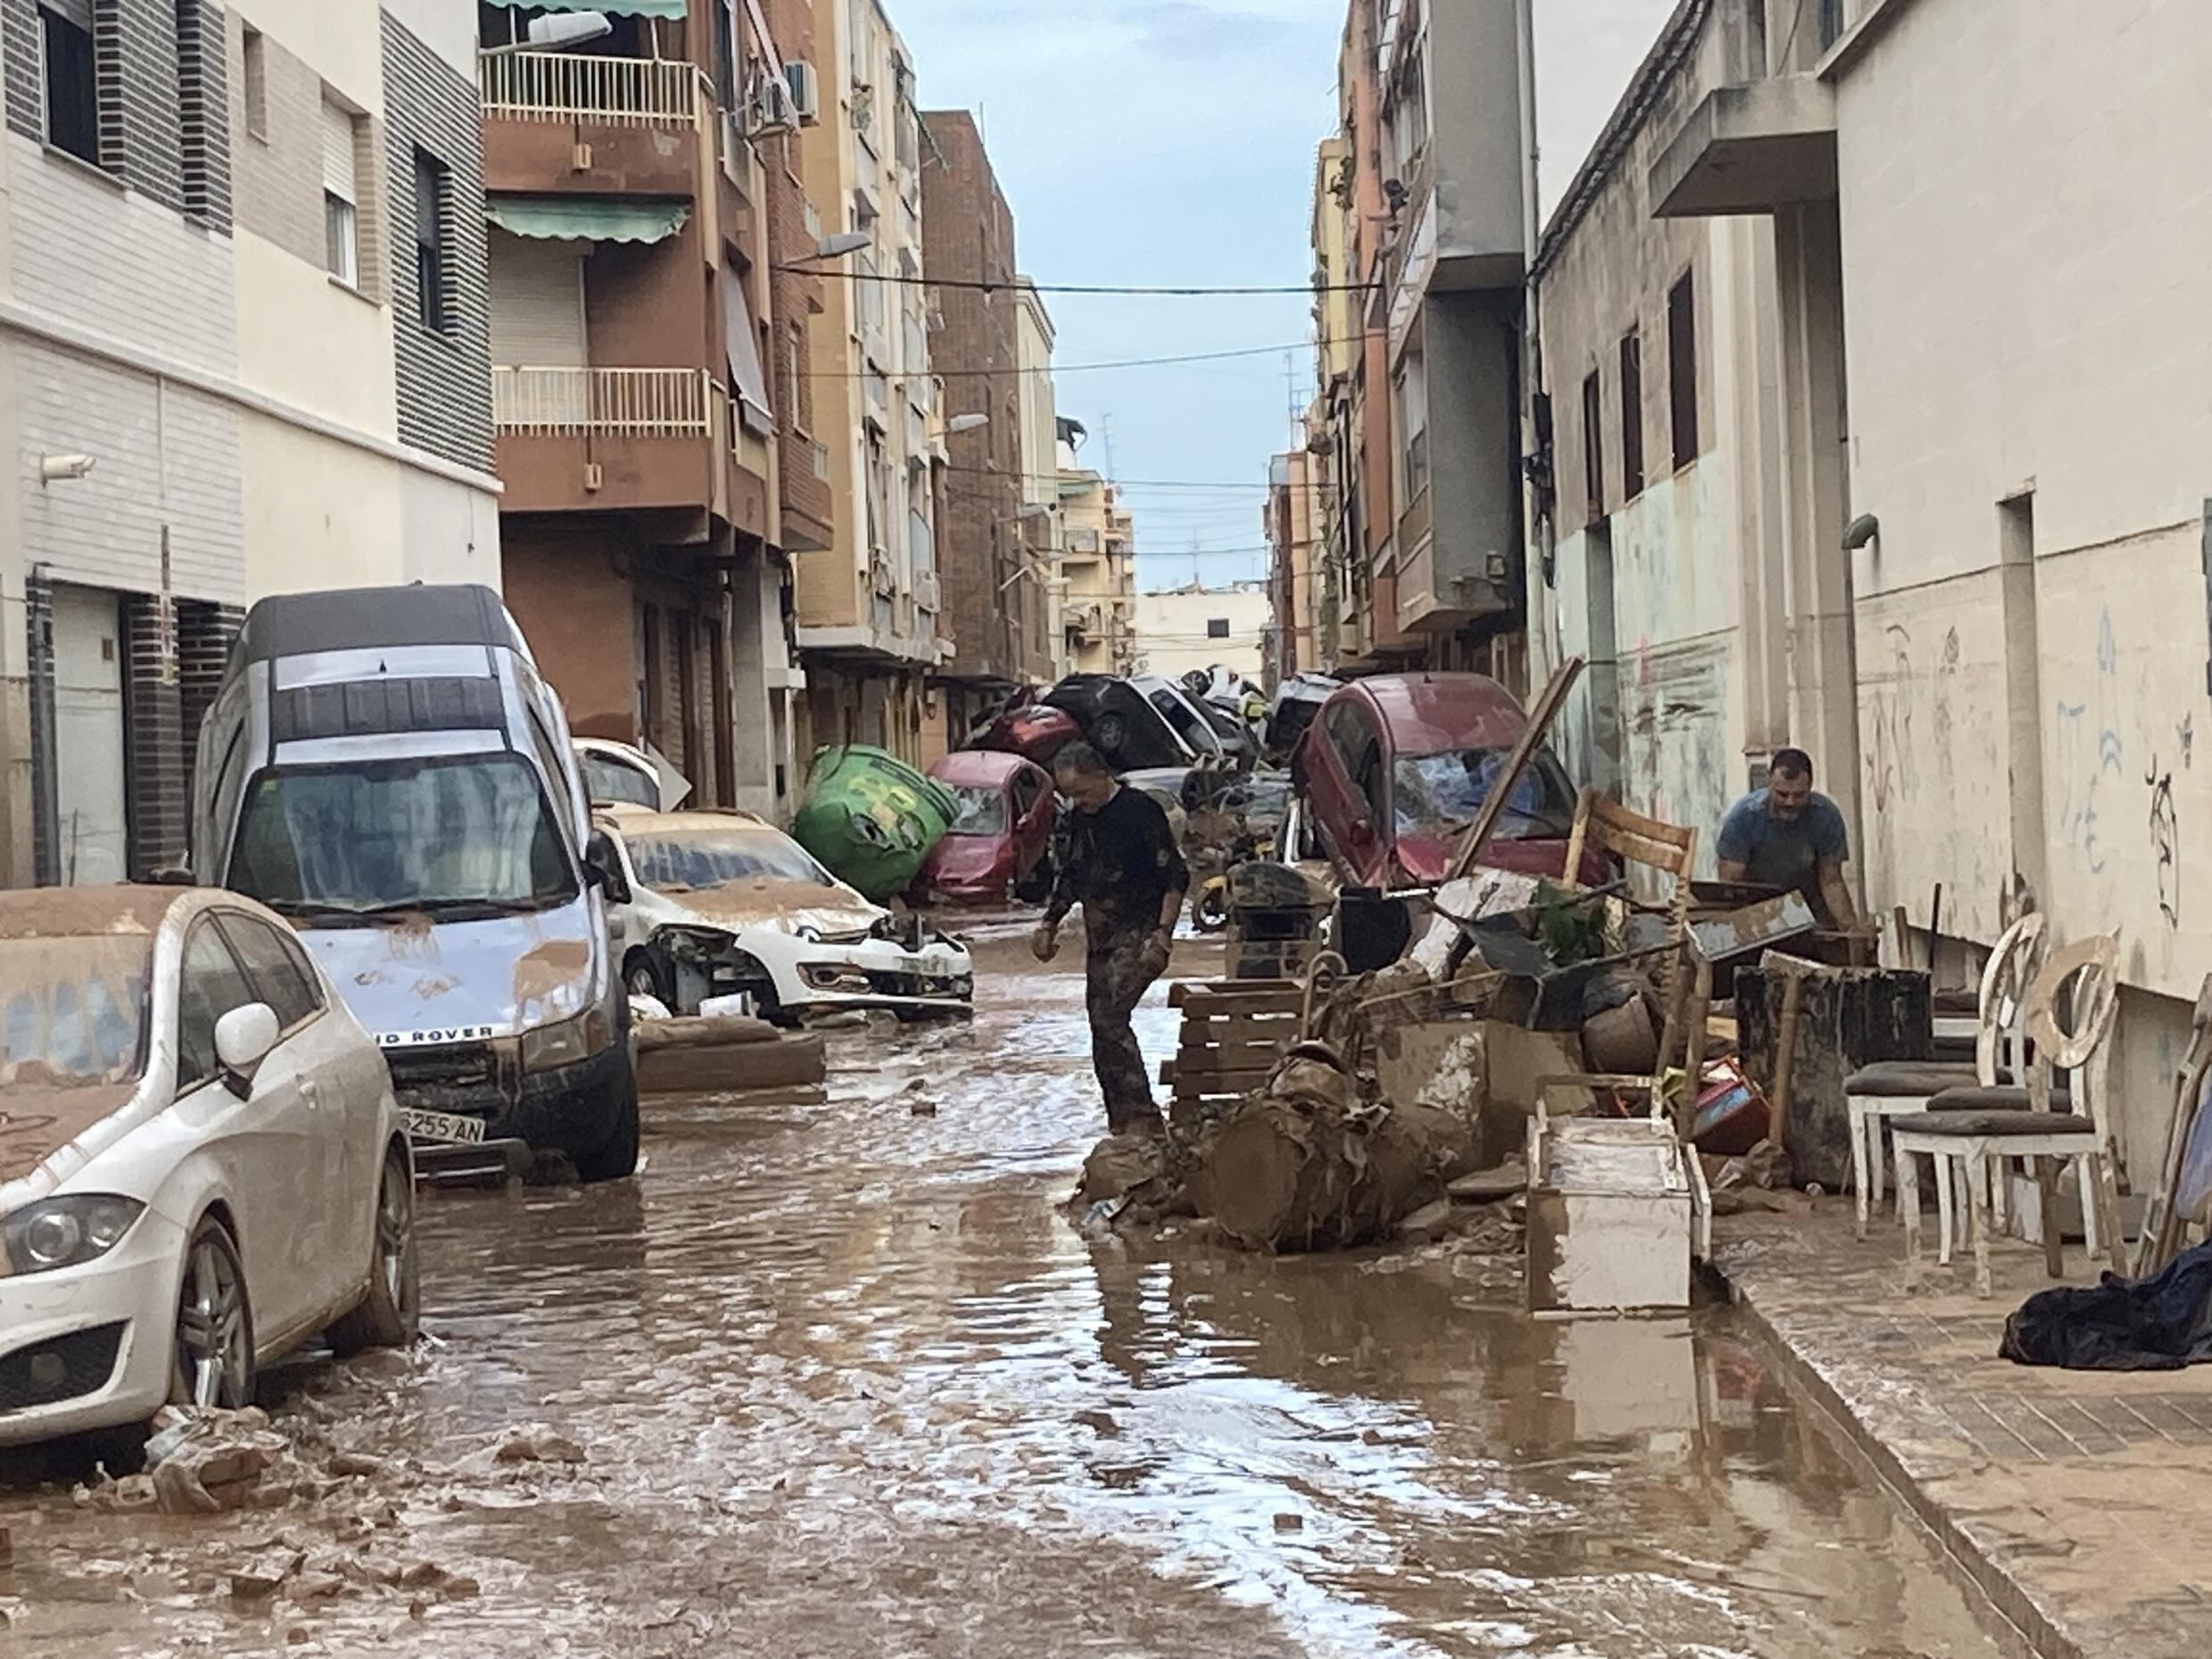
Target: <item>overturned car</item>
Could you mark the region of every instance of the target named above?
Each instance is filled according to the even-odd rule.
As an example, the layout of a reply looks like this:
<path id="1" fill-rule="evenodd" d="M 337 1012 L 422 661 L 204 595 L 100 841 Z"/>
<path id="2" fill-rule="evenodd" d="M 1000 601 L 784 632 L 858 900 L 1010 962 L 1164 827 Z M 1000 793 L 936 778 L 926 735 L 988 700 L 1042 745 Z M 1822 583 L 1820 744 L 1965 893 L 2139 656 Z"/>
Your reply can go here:
<path id="1" fill-rule="evenodd" d="M 811 1015 L 848 1009 L 887 1009 L 908 1019 L 963 1011 L 973 1003 L 973 967 L 966 946 L 915 919 L 902 921 L 838 879 L 792 838 L 755 815 L 730 810 L 660 813 L 618 805 L 598 815 L 622 863 L 631 897 L 612 912 L 615 945 L 630 992 L 656 998 L 678 1014 L 693 1014 L 712 1000 L 741 995 L 763 1018 L 794 1026 Z"/>

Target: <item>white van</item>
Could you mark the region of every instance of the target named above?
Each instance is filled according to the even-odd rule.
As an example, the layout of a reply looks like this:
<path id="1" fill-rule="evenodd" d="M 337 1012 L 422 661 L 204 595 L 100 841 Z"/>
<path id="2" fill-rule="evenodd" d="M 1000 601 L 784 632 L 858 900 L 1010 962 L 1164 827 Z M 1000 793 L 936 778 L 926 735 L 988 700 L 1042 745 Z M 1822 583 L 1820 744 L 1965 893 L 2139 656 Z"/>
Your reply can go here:
<path id="1" fill-rule="evenodd" d="M 382 1051 L 417 1144 L 512 1140 L 566 1153 L 587 1181 L 626 1176 L 637 1163 L 638 1112 L 626 1001 L 611 953 L 607 904 L 625 898 L 618 859 L 593 828 L 564 713 L 497 594 L 481 586 L 418 586 L 307 593 L 266 599 L 253 606 L 199 737 L 193 845 L 198 879 L 248 894 L 287 918 Z"/>

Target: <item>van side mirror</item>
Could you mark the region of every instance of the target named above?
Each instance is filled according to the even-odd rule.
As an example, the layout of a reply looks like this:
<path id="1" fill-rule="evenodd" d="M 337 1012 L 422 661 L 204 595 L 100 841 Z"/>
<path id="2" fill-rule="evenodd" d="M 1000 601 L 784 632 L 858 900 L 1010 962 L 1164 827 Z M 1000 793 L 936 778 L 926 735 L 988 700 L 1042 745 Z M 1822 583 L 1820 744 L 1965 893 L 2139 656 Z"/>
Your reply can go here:
<path id="1" fill-rule="evenodd" d="M 255 1002 L 231 1010 L 218 1019 L 214 1035 L 216 1053 L 225 1085 L 240 1100 L 249 1096 L 254 1075 L 279 1039 L 280 1027 L 275 1010 L 266 1003 Z"/>
<path id="2" fill-rule="evenodd" d="M 633 895 L 611 837 L 604 829 L 594 829 L 587 842 L 583 861 L 586 879 L 600 888 L 609 904 L 626 904 L 631 902 Z"/>

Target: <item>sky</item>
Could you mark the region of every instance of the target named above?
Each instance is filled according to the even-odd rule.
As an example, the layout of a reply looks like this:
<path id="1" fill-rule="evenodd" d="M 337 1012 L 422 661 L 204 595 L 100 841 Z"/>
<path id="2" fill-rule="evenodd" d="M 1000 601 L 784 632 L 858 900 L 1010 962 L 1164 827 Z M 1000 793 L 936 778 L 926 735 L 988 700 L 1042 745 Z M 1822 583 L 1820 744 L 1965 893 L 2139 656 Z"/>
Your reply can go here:
<path id="1" fill-rule="evenodd" d="M 887 0 L 893 21 L 913 53 L 922 107 L 977 110 L 1001 187 L 1014 215 L 1020 268 L 1039 283 L 1304 286 L 1313 267 L 1308 232 L 1316 146 L 1336 125 L 1336 69 L 1345 0 Z M 1268 458 L 1292 442 L 1293 413 L 1314 395 L 1309 293 L 1233 297 L 1044 296 L 1057 326 L 1058 408 L 1087 427 L 1083 462 L 1120 478 L 1135 519 L 1141 588 L 1252 578 L 1266 574 L 1262 510 Z M 1539 43 L 1556 43 L 1539 70 L 1548 196 L 1563 187 L 1671 6 L 1671 0 L 1538 0 Z M 1229 361 L 1083 373 L 1083 363 L 1266 347 Z"/>

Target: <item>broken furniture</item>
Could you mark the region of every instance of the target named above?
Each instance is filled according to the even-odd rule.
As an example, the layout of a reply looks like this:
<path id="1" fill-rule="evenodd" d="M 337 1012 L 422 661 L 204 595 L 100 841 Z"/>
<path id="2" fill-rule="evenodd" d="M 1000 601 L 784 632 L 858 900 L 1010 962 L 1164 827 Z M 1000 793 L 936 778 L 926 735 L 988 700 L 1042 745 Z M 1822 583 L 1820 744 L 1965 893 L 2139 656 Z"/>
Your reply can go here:
<path id="1" fill-rule="evenodd" d="M 2163 1271 L 2179 1252 L 2187 1228 L 2212 1226 L 2212 1184 L 2205 1181 L 2207 1158 L 2206 1137 L 2212 1120 L 2205 1102 L 2207 1077 L 2212 1075 L 2212 975 L 2203 983 L 2193 1015 L 2191 1044 L 2179 1069 L 2175 1101 L 2170 1116 L 2160 1184 L 2151 1195 L 2134 1267 L 2135 1277 L 2145 1278 Z"/>
<path id="2" fill-rule="evenodd" d="M 1930 1051 L 1929 981 L 1925 971 L 1840 966 L 1770 949 L 1757 963 L 1736 970 L 1736 999 L 1742 1063 L 1767 1094 L 1774 1119 L 1770 1136 L 1788 1149 L 1796 1181 L 1841 1194 L 1852 1177 L 1851 1136 L 1845 1079 L 1878 1061 L 1927 1061 Z M 1781 1073 L 1786 1036 L 1789 1051 L 1787 1079 Z"/>
<path id="3" fill-rule="evenodd" d="M 1660 1109 L 1637 1118 L 1555 1118 L 1540 1102 L 1528 1134 L 1527 1283 L 1530 1308 L 1536 1314 L 1681 1308 L 1690 1301 L 1692 1257 L 1709 1255 L 1711 1206 L 1701 1162 L 1681 1143 L 1671 1119 Z"/>
<path id="4" fill-rule="evenodd" d="M 1303 975 L 1318 950 L 1322 922 L 1330 909 L 1330 896 L 1301 871 L 1282 863 L 1254 859 L 1233 866 L 1227 873 L 1226 978 L 1234 981 L 1287 980 Z"/>
<path id="5" fill-rule="evenodd" d="M 1169 1004 L 1183 1014 L 1177 1057 L 1161 1065 L 1160 1080 L 1173 1086 L 1172 1117 L 1179 1127 L 1216 1116 L 1265 1083 L 1280 1061 L 1300 1038 L 1307 995 L 1305 987 L 1293 979 L 1182 981 L 1170 987 Z"/>
<path id="6" fill-rule="evenodd" d="M 1977 1296 L 1991 1295 L 1992 1191 L 2012 1158 L 2030 1160 L 2041 1196 L 2038 1220 L 2051 1275 L 2062 1276 L 2061 1242 L 2057 1219 L 2058 1164 L 2074 1159 L 2081 1184 L 2086 1244 L 2093 1259 L 2102 1243 L 2117 1272 L 2127 1270 L 2119 1222 L 2109 1107 L 2104 1090 L 2105 1044 L 2117 1009 L 2117 935 L 2094 936 L 2055 953 L 2038 973 L 2026 998 L 2026 1036 L 2034 1049 L 2026 1083 L 1953 1089 L 1936 1097 L 1928 1112 L 1894 1119 L 1891 1125 L 1911 1282 L 1919 1272 L 1919 1158 L 1928 1157 L 1934 1168 L 1946 1259 L 1950 1242 L 1952 1177 L 1947 1160 L 1963 1166 Z M 2071 1075 L 2071 1093 L 2056 1088 L 2053 1078 L 2061 1070 Z M 2060 1024 L 2060 1001 L 2067 1003 L 2066 1024 Z"/>
<path id="7" fill-rule="evenodd" d="M 1883 1199 L 1884 1120 L 1919 1114 L 1947 1090 L 1962 1086 L 1991 1086 L 2025 1076 L 2025 995 L 2043 961 L 2046 934 L 2043 916 L 2031 912 L 2016 920 L 2001 937 L 1985 967 L 1977 998 L 1977 1060 L 1971 1066 L 1939 1061 L 1879 1061 L 1854 1071 L 1845 1081 L 1858 1237 L 1866 1237 L 1870 1208 Z M 1944 1259 L 1947 1261 L 1952 1238 L 1946 1226 Z"/>

